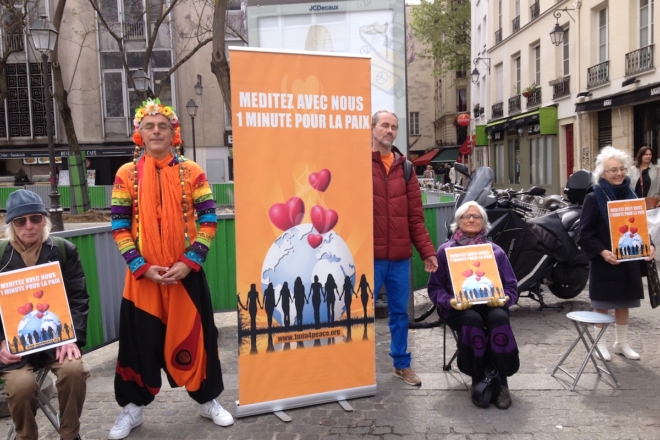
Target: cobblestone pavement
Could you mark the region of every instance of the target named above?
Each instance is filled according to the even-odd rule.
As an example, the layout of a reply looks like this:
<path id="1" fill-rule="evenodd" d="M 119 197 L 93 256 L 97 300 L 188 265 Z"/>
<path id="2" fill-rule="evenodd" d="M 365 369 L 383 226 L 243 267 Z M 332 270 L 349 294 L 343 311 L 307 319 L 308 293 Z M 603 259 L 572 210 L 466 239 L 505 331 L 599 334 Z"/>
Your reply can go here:
<path id="1" fill-rule="evenodd" d="M 447 372 L 442 371 L 442 328 L 410 330 L 409 347 L 413 354 L 413 366 L 424 382 L 420 388 L 410 387 L 392 375 L 387 320 L 377 320 L 377 394 L 373 397 L 351 400 L 354 412 L 346 412 L 336 403 L 327 404 L 286 411 L 294 421 L 285 424 L 272 414 L 242 418 L 229 428 L 222 428 L 198 416 L 196 406 L 182 389 L 171 389 L 166 386 L 146 410 L 144 423 L 132 432 L 129 439 L 345 439 L 368 438 L 393 439 L 660 439 L 659 372 L 659 345 L 654 335 L 659 332 L 660 310 L 654 312 L 646 300 L 641 308 L 632 310 L 629 334 L 632 346 L 641 354 L 641 361 L 634 361 L 615 355 L 610 363 L 622 386 L 616 389 L 607 378 L 599 380 L 590 364 L 574 392 L 569 392 L 570 378 L 559 371 L 555 379 L 549 375 L 577 333 L 565 314 L 573 310 L 589 310 L 588 295 L 584 292 L 573 301 L 563 302 L 564 308 L 539 311 L 537 303 L 524 298 L 511 311 L 511 320 L 521 354 L 521 369 L 509 381 L 514 403 L 510 410 L 480 409 L 472 405 L 467 392 L 469 378 L 454 370 Z M 84 355 L 91 372 L 82 422 L 81 434 L 84 439 L 105 439 L 119 411 L 113 395 L 113 377 L 116 358 L 116 343 Z M 216 322 L 220 331 L 219 342 L 226 389 L 218 400 L 233 413 L 237 397 L 237 345 L 235 312 L 216 313 Z M 59 438 L 41 412 L 38 417 L 41 439 Z M 577 370 L 586 353 L 579 345 L 566 363 L 570 372 Z M 429 306 L 425 290 L 415 293 L 417 317 Z M 4 438 L 10 425 L 10 419 L 0 419 L 0 438 Z M 605 337 L 610 346 L 614 338 L 613 329 L 609 329 Z M 561 303 L 548 293 L 548 304 Z M 448 351 L 453 352 L 456 344 L 448 339 Z"/>

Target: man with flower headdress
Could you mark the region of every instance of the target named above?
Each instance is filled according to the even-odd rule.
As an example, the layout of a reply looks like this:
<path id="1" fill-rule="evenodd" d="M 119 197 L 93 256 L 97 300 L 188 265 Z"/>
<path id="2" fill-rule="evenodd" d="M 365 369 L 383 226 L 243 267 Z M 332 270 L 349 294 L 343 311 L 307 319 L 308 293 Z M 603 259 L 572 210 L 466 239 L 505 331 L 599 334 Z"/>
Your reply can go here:
<path id="1" fill-rule="evenodd" d="M 233 417 L 215 399 L 224 390 L 217 346 L 218 334 L 214 322 L 209 288 L 201 265 L 205 260 L 216 231 L 217 220 L 212 192 L 201 166 L 181 156 L 179 149 L 181 143 L 179 121 L 173 109 L 160 103 L 159 99 L 149 99 L 135 112 L 133 140 L 136 145 L 133 162 L 123 165 L 117 173 L 112 194 L 112 227 L 114 239 L 128 266 L 120 313 L 119 348 L 115 379 L 115 398 L 123 409 L 109 433 L 108 439 L 123 439 L 143 421 L 143 407 L 153 401 L 161 386 L 161 369 L 165 370 L 171 386 L 184 386 L 189 394 L 200 406 L 200 415 L 211 419 L 220 426 L 228 426 L 234 423 Z"/>

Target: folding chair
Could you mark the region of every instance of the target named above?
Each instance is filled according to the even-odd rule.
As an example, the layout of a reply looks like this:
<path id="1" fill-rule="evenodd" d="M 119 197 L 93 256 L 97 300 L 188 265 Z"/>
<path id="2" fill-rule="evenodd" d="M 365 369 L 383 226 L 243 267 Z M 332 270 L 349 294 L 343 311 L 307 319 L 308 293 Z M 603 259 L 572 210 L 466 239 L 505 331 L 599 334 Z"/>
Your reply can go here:
<path id="1" fill-rule="evenodd" d="M 60 430 L 59 415 L 50 402 L 49 398 L 43 393 L 41 389 L 47 377 L 50 370 L 47 368 L 41 368 L 35 372 L 37 384 L 37 401 L 38 405 L 58 433 Z M 12 425 L 7 436 L 7 440 L 15 440 L 17 436 L 15 428 L 12 422 Z"/>
<path id="2" fill-rule="evenodd" d="M 439 308 L 438 308 L 437 312 L 442 323 L 443 327 L 443 371 L 450 371 L 452 368 L 451 363 L 457 358 L 458 352 L 458 335 L 452 328 L 448 326 L 443 317 Z M 446 337 L 447 329 L 448 327 L 456 343 L 456 348 L 453 355 L 449 361 L 447 364 L 446 357 L 446 344 L 447 346 Z"/>

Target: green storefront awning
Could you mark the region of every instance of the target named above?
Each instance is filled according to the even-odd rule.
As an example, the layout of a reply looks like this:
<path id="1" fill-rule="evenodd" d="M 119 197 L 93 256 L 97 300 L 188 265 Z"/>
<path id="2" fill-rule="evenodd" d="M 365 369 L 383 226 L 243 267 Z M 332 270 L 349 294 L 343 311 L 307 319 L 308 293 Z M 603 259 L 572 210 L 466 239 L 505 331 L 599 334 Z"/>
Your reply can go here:
<path id="1" fill-rule="evenodd" d="M 488 132 L 503 130 L 509 128 L 522 126 L 524 125 L 539 124 L 540 134 L 545 135 L 549 135 L 558 134 L 557 107 L 544 107 L 536 110 L 514 116 L 507 119 L 501 119 L 490 123 L 486 125 L 485 131 Z"/>
<path id="2" fill-rule="evenodd" d="M 445 148 L 436 156 L 431 160 L 431 163 L 444 163 L 455 162 L 459 155 L 459 146 L 454 147 Z"/>
<path id="3" fill-rule="evenodd" d="M 486 130 L 486 125 L 478 125 L 475 127 L 476 135 L 476 141 L 475 145 L 478 146 L 487 146 L 488 144 L 488 140 Z"/>

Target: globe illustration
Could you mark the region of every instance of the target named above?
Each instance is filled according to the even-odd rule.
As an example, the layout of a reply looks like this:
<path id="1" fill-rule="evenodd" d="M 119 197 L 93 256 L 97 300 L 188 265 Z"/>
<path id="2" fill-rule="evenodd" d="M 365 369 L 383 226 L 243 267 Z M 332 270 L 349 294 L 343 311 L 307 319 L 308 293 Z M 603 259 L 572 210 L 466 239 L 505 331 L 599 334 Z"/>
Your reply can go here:
<path id="1" fill-rule="evenodd" d="M 269 283 L 273 283 L 276 301 L 279 297 L 283 283 L 287 282 L 293 298 L 295 278 L 300 277 L 305 288 L 305 293 L 308 297 L 314 276 L 318 276 L 319 282 L 325 286 L 328 275 L 332 274 L 340 294 L 346 276 L 350 277 L 352 285 L 355 285 L 356 277 L 354 260 L 349 248 L 343 239 L 333 231 L 323 234 L 322 243 L 314 249 L 308 242 L 307 237 L 310 233 L 318 234 L 311 224 L 306 223 L 292 227 L 280 235 L 270 247 L 263 262 L 261 283 L 262 295 Z M 310 303 L 304 305 L 303 318 L 303 324 L 314 324 L 314 311 L 310 298 Z M 344 301 L 339 299 L 339 294 L 335 293 L 335 302 L 334 307 L 335 321 L 339 320 L 344 311 Z M 281 325 L 284 324 L 281 300 L 273 314 L 273 319 Z M 327 305 L 321 302 L 320 313 L 320 319 L 323 324 L 328 321 Z M 290 324 L 294 325 L 296 317 L 296 309 L 294 303 L 290 303 Z"/>
<path id="2" fill-rule="evenodd" d="M 469 299 L 473 299 L 480 298 L 481 293 L 480 288 L 485 292 L 485 296 L 490 295 L 494 288 L 493 282 L 486 277 L 477 277 L 475 274 L 465 279 L 462 286 L 463 291 Z M 477 292 L 477 296 L 474 296 L 473 290 Z"/>
<path id="3" fill-rule="evenodd" d="M 61 328 L 61 321 L 59 317 L 52 312 L 48 311 L 42 314 L 41 318 L 38 317 L 39 311 L 35 310 L 24 316 L 24 318 L 19 322 L 18 331 L 19 337 L 22 336 L 25 338 L 26 344 L 29 340 L 28 335 L 31 335 L 33 342 L 42 342 L 42 329 L 48 334 L 49 328 L 53 337 L 58 337 L 58 328 Z M 34 341 L 34 335 L 35 331 L 40 339 L 38 341 Z M 50 339 L 49 335 L 46 340 Z"/>
<path id="4" fill-rule="evenodd" d="M 626 248 L 630 250 L 630 255 L 641 254 L 644 244 L 641 236 L 637 233 L 632 234 L 632 238 L 630 233 L 624 233 L 621 237 L 617 246 L 622 249 Z M 633 249 L 637 245 L 637 250 Z"/>

